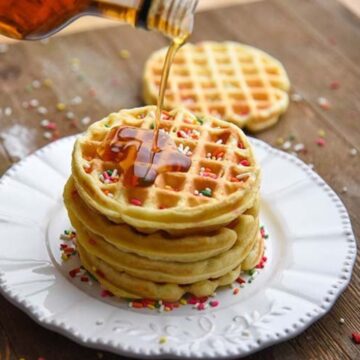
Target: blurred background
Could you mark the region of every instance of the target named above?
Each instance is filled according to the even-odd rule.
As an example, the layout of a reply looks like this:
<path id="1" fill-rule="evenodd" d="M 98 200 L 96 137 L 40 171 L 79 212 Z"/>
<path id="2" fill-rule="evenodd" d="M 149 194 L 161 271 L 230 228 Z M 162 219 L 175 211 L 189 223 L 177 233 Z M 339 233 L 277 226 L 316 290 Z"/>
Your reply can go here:
<path id="1" fill-rule="evenodd" d="M 79 19 L 61 31 L 58 35 L 68 34 L 70 33 L 92 29 L 96 29 L 104 27 L 115 26 L 119 26 L 119 23 L 105 19 L 93 17 L 84 17 Z M 252 2 L 259 1 L 269 1 L 267 0 L 199 0 L 198 11 L 203 11 L 208 9 L 227 6 L 232 5 Z M 360 16 L 360 0 L 336 0 L 342 3 L 355 13 Z M 0 42 L 4 43 L 14 41 L 8 38 L 6 38 L 0 35 Z M 315 1 L 317 0 L 310 0 Z"/>

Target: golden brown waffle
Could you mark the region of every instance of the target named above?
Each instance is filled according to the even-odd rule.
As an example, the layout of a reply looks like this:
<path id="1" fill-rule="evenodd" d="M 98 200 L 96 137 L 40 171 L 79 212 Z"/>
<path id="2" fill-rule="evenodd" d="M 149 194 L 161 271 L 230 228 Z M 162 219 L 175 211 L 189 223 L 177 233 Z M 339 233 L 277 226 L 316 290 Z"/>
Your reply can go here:
<path id="1" fill-rule="evenodd" d="M 162 131 L 167 131 L 176 144 L 179 150 L 191 157 L 192 163 L 190 170 L 186 173 L 170 172 L 159 175 L 154 184 L 148 187 L 124 188 L 121 175 L 114 181 L 104 182 L 101 176 L 106 171 L 119 170 L 117 163 L 103 161 L 96 152 L 112 127 L 123 125 L 149 129 L 153 127 L 156 107 L 150 106 L 142 108 L 120 111 L 92 125 L 77 141 L 74 148 L 72 163 L 72 174 L 77 191 L 86 204 L 114 222 L 121 223 L 125 222 L 140 231 L 152 234 L 159 229 L 174 234 L 191 234 L 218 229 L 231 222 L 253 206 L 257 198 L 260 180 L 259 169 L 254 157 L 250 144 L 241 130 L 232 124 L 220 120 L 214 117 L 207 116 L 200 120 L 191 113 L 183 109 L 178 109 L 163 114 L 161 122 Z"/>
<path id="2" fill-rule="evenodd" d="M 92 275 L 96 277 L 101 285 L 116 296 L 128 298 L 138 298 L 157 299 L 170 302 L 179 300 L 185 293 L 190 293 L 198 297 L 205 296 L 210 296 L 220 286 L 230 285 L 239 277 L 241 270 L 240 266 L 233 270 L 229 273 L 219 278 L 206 280 L 189 285 L 180 286 L 175 284 L 162 284 L 136 278 L 125 273 L 116 271 L 110 266 L 98 258 L 86 252 L 80 245 L 78 248 L 81 260 L 83 265 Z M 106 273 L 106 277 L 99 276 L 99 273 L 104 274 Z"/>
<path id="3" fill-rule="evenodd" d="M 161 282 L 156 282 L 138 277 L 132 275 L 124 271 L 120 271 L 96 255 L 88 251 L 82 246 L 82 242 L 78 242 L 78 248 L 82 264 L 92 275 L 96 277 L 102 286 L 118 297 L 136 298 L 159 299 L 166 301 L 178 301 L 184 294 L 189 293 L 196 296 L 211 296 L 217 288 L 221 286 L 229 285 L 235 281 L 239 276 L 241 271 L 241 264 L 225 274 L 219 277 L 206 279 L 187 284 L 181 284 Z M 254 240 L 258 242 L 263 241 L 259 232 Z M 252 261 L 253 267 L 259 262 Z M 262 253 L 258 259 L 260 260 Z"/>
<path id="4" fill-rule="evenodd" d="M 264 253 L 264 246 L 265 246 L 264 242 L 264 238 L 262 237 L 260 231 L 257 236 L 257 238 L 253 247 L 249 254 L 247 255 L 246 259 L 242 262 L 241 266 L 243 271 L 250 270 L 254 268 L 260 261 Z"/>
<path id="5" fill-rule="evenodd" d="M 137 278 L 151 281 L 159 283 L 169 283 L 182 285 L 186 284 L 190 284 L 211 278 L 217 278 L 226 274 L 241 264 L 251 251 L 255 244 L 259 227 L 257 219 L 256 221 L 250 216 L 243 215 L 244 219 L 240 221 L 241 227 L 238 228 L 238 240 L 232 248 L 216 256 L 199 261 L 184 263 L 169 261 L 152 260 L 138 255 L 121 251 L 101 237 L 90 232 L 78 221 L 75 216 L 71 216 L 72 223 L 76 229 L 77 235 L 77 243 L 81 245 L 84 251 L 97 257 L 117 271 L 126 273 Z"/>
<path id="6" fill-rule="evenodd" d="M 71 219 L 75 219 L 83 225 L 90 232 L 106 239 L 107 242 L 123 252 L 132 253 L 155 260 L 168 261 L 174 261 L 184 263 L 203 260 L 220 254 L 230 249 L 235 243 L 237 239 L 237 234 L 233 229 L 225 228 L 220 229 L 211 234 L 205 235 L 189 235 L 184 237 L 178 238 L 169 237 L 166 233 L 158 232 L 147 235 L 139 233 L 126 224 L 116 224 L 110 221 L 104 216 L 88 208 L 76 191 L 72 178 L 70 178 L 65 187 L 64 194 L 64 201 Z M 252 216 L 258 216 L 258 211 Z M 72 225 L 76 227 L 74 221 Z"/>
<path id="7" fill-rule="evenodd" d="M 139 234 L 130 229 L 129 225 L 121 224 L 112 224 L 102 216 L 86 208 L 74 187 L 71 177 L 65 188 L 64 199 L 71 221 L 77 232 L 77 245 L 83 266 L 96 277 L 104 287 L 119 297 L 134 298 L 141 297 L 171 301 L 177 300 L 187 292 L 197 296 L 206 296 L 212 294 L 218 286 L 228 285 L 239 276 L 242 262 L 252 267 L 256 265 L 261 257 L 259 250 L 259 242 L 263 241 L 259 233 L 258 208 L 257 204 L 245 214 L 240 216 L 237 222 L 226 230 L 235 235 L 236 240 L 233 246 L 214 256 L 209 253 L 207 257 L 201 260 L 179 262 L 172 260 L 174 248 L 178 243 L 185 253 L 189 244 L 190 249 L 195 246 L 192 242 L 211 242 L 219 240 L 219 232 L 206 236 L 189 236 L 182 238 L 172 238 L 160 232 L 150 235 Z M 170 248 L 165 261 L 155 258 L 139 256 L 136 251 L 139 247 L 142 252 L 147 251 L 149 241 L 159 244 L 169 243 L 160 252 L 164 253 Z M 136 245 L 130 249 L 126 244 L 131 238 Z M 125 233 L 125 241 L 120 234 Z M 103 226 L 105 223 L 110 226 Z"/>
<path id="8" fill-rule="evenodd" d="M 182 105 L 198 115 L 213 115 L 255 132 L 272 126 L 287 109 L 289 101 L 288 94 L 290 83 L 285 70 L 280 62 L 261 50 L 234 42 L 203 42 L 196 45 L 189 44 L 180 49 L 173 64 L 164 101 L 165 107 L 169 109 Z M 162 70 L 166 52 L 165 48 L 154 53 L 146 63 L 144 74 L 144 99 L 147 104 L 156 104 L 158 96 Z"/>

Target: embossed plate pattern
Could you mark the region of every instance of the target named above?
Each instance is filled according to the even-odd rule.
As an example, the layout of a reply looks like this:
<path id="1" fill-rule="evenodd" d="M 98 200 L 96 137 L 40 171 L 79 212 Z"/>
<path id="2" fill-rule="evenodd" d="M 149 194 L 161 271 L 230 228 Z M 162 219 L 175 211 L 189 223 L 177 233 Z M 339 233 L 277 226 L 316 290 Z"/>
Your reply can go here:
<path id="1" fill-rule="evenodd" d="M 198 311 L 186 306 L 170 313 L 159 313 L 148 310 L 134 311 L 123 302 L 112 298 L 103 299 L 99 295 L 100 288 L 69 279 L 68 272 L 78 259 L 62 265 L 59 250 L 59 234 L 70 225 L 62 202 L 62 189 L 70 170 L 70 156 L 75 137 L 69 137 L 56 142 L 40 150 L 11 168 L 0 181 L 0 290 L 8 299 L 42 325 L 87 346 L 135 357 L 233 357 L 244 356 L 275 343 L 295 336 L 328 311 L 349 282 L 356 254 L 356 246 L 348 214 L 338 197 L 322 179 L 300 160 L 272 148 L 259 140 L 252 141 L 263 170 L 262 201 L 262 221 L 270 235 L 267 245 L 268 263 L 252 284 L 243 288 L 236 297 L 228 290 L 218 292 L 219 307 Z M 159 339 L 164 335 L 168 341 L 161 345 Z"/>

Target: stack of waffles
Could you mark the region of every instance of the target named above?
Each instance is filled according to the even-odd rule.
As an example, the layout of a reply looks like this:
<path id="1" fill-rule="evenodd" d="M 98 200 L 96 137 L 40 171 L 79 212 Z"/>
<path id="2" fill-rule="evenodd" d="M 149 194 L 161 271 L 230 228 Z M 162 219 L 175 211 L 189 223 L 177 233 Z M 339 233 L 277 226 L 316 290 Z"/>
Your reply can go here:
<path id="1" fill-rule="evenodd" d="M 165 108 L 171 108 L 181 105 L 198 115 L 209 114 L 233 123 L 242 128 L 244 127 L 254 132 L 263 130 L 277 123 L 281 115 L 286 111 L 289 101 L 288 93 L 290 84 L 286 71 L 279 61 L 259 49 L 234 42 L 204 42 L 196 45 L 189 44 L 180 49 L 174 61 L 164 101 Z M 167 49 L 165 48 L 154 53 L 146 63 L 144 74 L 144 99 L 147 104 L 157 104 L 161 75 Z"/>
<path id="2" fill-rule="evenodd" d="M 71 222 L 77 233 L 77 243 L 82 265 L 97 278 L 101 285 L 116 296 L 128 298 L 142 298 L 175 301 L 187 293 L 197 296 L 209 296 L 219 287 L 231 284 L 239 277 L 241 271 L 254 268 L 262 257 L 264 245 L 259 230 L 259 196 L 260 172 L 248 140 L 238 127 L 210 116 L 200 118 L 182 108 L 162 113 L 160 132 L 167 132 L 178 152 L 192 159 L 190 169 L 186 172 L 168 172 L 160 173 L 153 184 L 145 187 L 129 187 L 124 185 L 122 172 L 117 162 L 103 160 L 98 151 L 113 129 L 123 126 L 146 129 L 153 129 L 156 110 L 154 106 L 119 111 L 92 125 L 77 141 L 74 148 L 72 162 L 72 173 L 65 187 L 64 198 Z"/>

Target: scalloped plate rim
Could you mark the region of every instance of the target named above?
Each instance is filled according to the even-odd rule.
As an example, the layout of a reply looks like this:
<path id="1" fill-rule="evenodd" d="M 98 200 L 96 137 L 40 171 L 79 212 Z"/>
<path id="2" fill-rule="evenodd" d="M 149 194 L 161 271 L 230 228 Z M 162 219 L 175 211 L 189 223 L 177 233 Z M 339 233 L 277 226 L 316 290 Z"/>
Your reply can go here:
<path id="1" fill-rule="evenodd" d="M 173 347 L 156 354 L 152 354 L 153 350 L 149 354 L 145 354 L 140 349 L 127 350 L 123 344 L 121 348 L 112 346 L 101 342 L 83 338 L 80 334 L 76 334 L 65 328 L 64 323 L 56 324 L 53 318 L 50 322 L 46 321 L 47 317 L 40 314 L 31 308 L 35 306 L 28 303 L 27 299 L 18 299 L 17 295 L 12 295 L 10 290 L 4 285 L 3 280 L 4 272 L 0 269 L 0 294 L 6 298 L 9 302 L 24 312 L 33 320 L 38 324 L 49 330 L 56 332 L 79 344 L 93 349 L 106 351 L 133 358 L 137 358 L 141 357 L 158 359 L 165 358 L 177 359 L 182 358 L 196 358 L 207 359 L 222 358 L 230 359 L 242 357 L 250 355 L 273 345 L 281 343 L 297 336 L 330 311 L 332 307 L 351 281 L 353 268 L 356 260 L 357 251 L 357 247 L 355 246 L 352 258 L 349 262 L 349 272 L 345 274 L 342 283 L 337 286 L 335 293 L 331 300 L 327 302 L 327 308 L 319 307 L 319 311 L 316 315 L 312 314 L 311 318 L 307 320 L 295 329 L 292 329 L 289 334 L 282 334 L 279 338 L 262 341 L 261 343 L 247 351 L 236 354 L 223 354 L 217 353 L 214 349 L 212 356 L 203 356 L 192 353 L 188 355 L 177 355 Z M 307 171 L 307 175 L 312 177 L 316 180 L 317 184 L 325 188 L 331 195 L 333 201 L 339 204 L 342 209 L 343 209 L 350 226 L 350 234 L 344 234 L 344 236 L 352 236 L 356 244 L 356 239 L 352 229 L 350 217 L 345 206 L 342 201 L 333 189 L 320 176 L 301 160 L 290 154 L 286 153 L 274 148 L 263 141 L 255 138 L 249 137 L 251 143 L 263 148 L 268 152 L 272 152 L 293 163 Z M 74 141 L 78 135 L 73 135 L 55 141 L 35 151 L 20 161 L 9 168 L 0 178 L 0 188 L 5 185 L 4 180 L 11 177 L 23 163 L 64 142 Z"/>

